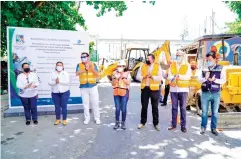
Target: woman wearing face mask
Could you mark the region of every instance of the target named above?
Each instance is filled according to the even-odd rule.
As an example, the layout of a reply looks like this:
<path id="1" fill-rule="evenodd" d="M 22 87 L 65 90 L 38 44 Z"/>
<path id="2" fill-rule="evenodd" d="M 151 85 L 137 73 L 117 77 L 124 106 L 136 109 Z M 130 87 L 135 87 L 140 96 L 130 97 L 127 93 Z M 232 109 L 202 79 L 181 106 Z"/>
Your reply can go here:
<path id="1" fill-rule="evenodd" d="M 62 123 L 64 126 L 67 125 L 67 120 L 66 122 L 67 116 L 67 106 L 68 100 L 70 96 L 69 85 L 70 81 L 68 73 L 65 71 L 64 70 L 64 66 L 62 62 L 57 62 L 56 65 L 55 71 L 53 71 L 48 82 L 51 87 L 52 91 L 52 98 L 55 106 L 56 120 L 54 124 L 55 125 L 57 125 L 61 123 L 60 118 L 61 120 L 61 110 L 62 112 L 62 117 L 63 121 Z"/>
<path id="2" fill-rule="evenodd" d="M 130 79 L 130 75 L 128 71 L 125 71 L 126 64 L 124 60 L 120 60 L 118 63 L 118 65 L 117 70 L 113 72 L 112 79 L 113 92 L 115 105 L 116 109 L 115 114 L 116 119 L 116 123 L 114 127 L 114 129 L 118 129 L 120 126 L 121 125 L 121 129 L 125 130 L 126 128 L 125 124 L 127 109 L 127 104 L 129 97 Z M 122 122 L 120 123 L 119 116 L 120 116 L 120 110 L 122 113 Z"/>
<path id="3" fill-rule="evenodd" d="M 29 64 L 27 63 L 23 63 L 22 66 L 23 73 L 19 74 L 17 77 L 17 88 L 19 88 L 19 96 L 21 101 L 24 108 L 25 115 L 26 121 L 26 125 L 30 125 L 32 119 L 34 124 L 38 124 L 37 109 L 37 93 L 38 95 L 37 89 L 39 82 L 38 78 L 36 74 L 32 72 L 30 72 Z"/>

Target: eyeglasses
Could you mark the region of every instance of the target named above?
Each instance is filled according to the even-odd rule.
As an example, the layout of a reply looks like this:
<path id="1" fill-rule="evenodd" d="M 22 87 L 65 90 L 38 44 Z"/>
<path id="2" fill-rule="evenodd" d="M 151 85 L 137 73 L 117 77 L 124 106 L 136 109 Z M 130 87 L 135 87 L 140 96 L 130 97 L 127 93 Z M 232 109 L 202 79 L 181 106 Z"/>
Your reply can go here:
<path id="1" fill-rule="evenodd" d="M 208 55 L 206 56 L 212 56 L 216 53 L 212 52 L 210 52 L 206 54 Z"/>

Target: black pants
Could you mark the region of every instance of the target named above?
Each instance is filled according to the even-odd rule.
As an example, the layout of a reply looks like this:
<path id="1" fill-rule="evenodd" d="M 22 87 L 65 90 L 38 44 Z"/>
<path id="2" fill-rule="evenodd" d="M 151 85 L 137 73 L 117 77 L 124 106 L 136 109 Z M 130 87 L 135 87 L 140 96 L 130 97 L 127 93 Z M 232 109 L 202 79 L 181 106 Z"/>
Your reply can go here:
<path id="1" fill-rule="evenodd" d="M 147 121 L 147 114 L 148 110 L 149 98 L 151 98 L 152 111 L 153 119 L 153 123 L 154 125 L 158 125 L 159 121 L 158 103 L 159 101 L 160 95 L 159 90 L 155 91 L 150 90 L 150 88 L 149 87 L 145 87 L 145 88 L 141 90 L 141 101 L 142 105 L 141 116 L 141 123 L 145 125 L 145 124 Z"/>
<path id="2" fill-rule="evenodd" d="M 170 89 L 170 85 L 168 84 L 169 85 L 165 85 L 165 92 L 163 100 L 163 104 L 167 104 L 167 101 Z"/>

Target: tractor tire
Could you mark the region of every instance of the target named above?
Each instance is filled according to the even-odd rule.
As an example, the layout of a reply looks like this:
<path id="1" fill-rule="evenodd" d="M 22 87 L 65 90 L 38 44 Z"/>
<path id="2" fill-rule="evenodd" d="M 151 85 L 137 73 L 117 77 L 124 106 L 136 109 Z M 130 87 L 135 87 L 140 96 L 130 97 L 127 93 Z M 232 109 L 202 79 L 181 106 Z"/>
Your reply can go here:
<path id="1" fill-rule="evenodd" d="M 201 97 L 199 93 L 197 93 L 195 97 L 196 109 L 196 113 L 199 115 L 201 115 L 201 109 L 202 111 L 201 104 Z"/>
<path id="2" fill-rule="evenodd" d="M 107 75 L 108 80 L 111 82 L 112 81 L 112 77 L 109 75 Z"/>
<path id="3" fill-rule="evenodd" d="M 135 69 L 134 72 L 134 76 L 132 78 L 134 82 L 141 82 L 136 79 L 137 75 L 138 72 L 140 67 L 139 67 Z"/>

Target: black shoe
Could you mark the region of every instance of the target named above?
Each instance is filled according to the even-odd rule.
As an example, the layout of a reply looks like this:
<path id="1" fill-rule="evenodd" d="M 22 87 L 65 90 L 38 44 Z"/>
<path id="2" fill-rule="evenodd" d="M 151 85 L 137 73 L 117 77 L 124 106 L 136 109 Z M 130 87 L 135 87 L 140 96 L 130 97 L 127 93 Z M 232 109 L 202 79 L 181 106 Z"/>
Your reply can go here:
<path id="1" fill-rule="evenodd" d="M 26 121 L 26 125 L 30 125 L 31 122 L 30 121 Z"/>
<path id="2" fill-rule="evenodd" d="M 187 110 L 191 110 L 191 106 L 187 106 L 186 109 Z"/>
<path id="3" fill-rule="evenodd" d="M 125 121 L 122 121 L 121 124 L 121 129 L 125 130 L 126 128 Z"/>
<path id="4" fill-rule="evenodd" d="M 216 129 L 211 129 L 212 134 L 215 134 L 213 135 L 218 136 L 218 133 Z"/>
<path id="5" fill-rule="evenodd" d="M 113 129 L 115 129 L 115 130 L 119 128 L 120 126 L 120 122 L 118 121 L 116 121 L 116 123 Z"/>
<path id="6" fill-rule="evenodd" d="M 181 130 L 184 134 L 185 133 L 187 132 L 187 129 L 184 127 L 182 127 Z"/>
<path id="7" fill-rule="evenodd" d="M 36 120 L 33 122 L 36 126 L 38 123 L 38 121 Z"/>
<path id="8" fill-rule="evenodd" d="M 161 106 L 168 106 L 166 105 L 168 104 L 165 103 L 161 104 Z"/>

